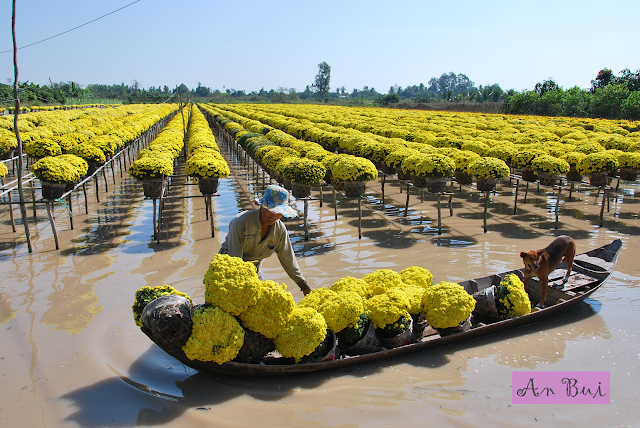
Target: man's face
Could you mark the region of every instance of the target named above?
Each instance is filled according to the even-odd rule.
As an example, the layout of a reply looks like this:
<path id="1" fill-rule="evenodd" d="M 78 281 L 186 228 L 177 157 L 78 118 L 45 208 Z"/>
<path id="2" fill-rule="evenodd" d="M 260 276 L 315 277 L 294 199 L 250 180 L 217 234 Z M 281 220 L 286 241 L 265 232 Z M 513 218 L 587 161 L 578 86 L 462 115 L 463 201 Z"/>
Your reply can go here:
<path id="1" fill-rule="evenodd" d="M 282 217 L 282 214 L 272 212 L 267 208 L 263 206 L 260 211 L 261 221 L 263 224 L 272 225 L 278 220 Z"/>

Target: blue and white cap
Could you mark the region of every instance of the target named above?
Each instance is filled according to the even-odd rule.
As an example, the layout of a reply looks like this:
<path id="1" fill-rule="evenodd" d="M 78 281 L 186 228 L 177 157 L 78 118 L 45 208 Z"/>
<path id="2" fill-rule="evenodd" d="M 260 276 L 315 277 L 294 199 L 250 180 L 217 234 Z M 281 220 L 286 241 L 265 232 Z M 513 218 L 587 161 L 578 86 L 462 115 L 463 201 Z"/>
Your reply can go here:
<path id="1" fill-rule="evenodd" d="M 285 189 L 276 185 L 269 185 L 265 190 L 264 196 L 261 199 L 255 198 L 256 203 L 267 208 L 272 212 L 281 214 L 285 217 L 294 218 L 298 216 L 297 211 L 289 205 L 289 192 Z"/>

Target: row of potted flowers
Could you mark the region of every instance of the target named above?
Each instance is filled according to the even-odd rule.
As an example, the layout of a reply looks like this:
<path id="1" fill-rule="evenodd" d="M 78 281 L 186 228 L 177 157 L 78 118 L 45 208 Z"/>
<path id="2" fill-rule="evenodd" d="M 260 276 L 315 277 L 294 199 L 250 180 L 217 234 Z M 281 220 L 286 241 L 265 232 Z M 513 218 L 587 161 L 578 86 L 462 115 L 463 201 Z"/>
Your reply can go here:
<path id="1" fill-rule="evenodd" d="M 208 123 L 203 114 L 194 103 L 191 108 L 189 132 L 189 157 L 186 162 L 185 169 L 187 176 L 197 179 L 200 191 L 205 195 L 211 195 L 217 192 L 219 178 L 228 178 L 230 173 L 229 166 L 222 156 L 216 142 Z"/>
<path id="2" fill-rule="evenodd" d="M 174 161 L 180 154 L 184 148 L 185 134 L 185 123 L 181 114 L 176 115 L 149 145 L 146 149 L 141 150 L 138 154 L 136 159 L 129 168 L 129 175 L 142 183 L 145 197 L 154 198 L 160 198 L 167 186 L 168 179 L 174 172 Z M 188 115 L 189 110 L 185 109 Z"/>
<path id="3" fill-rule="evenodd" d="M 420 341 L 428 324 L 443 336 L 468 329 L 477 300 L 458 284 L 446 282 L 432 284 L 433 277 L 427 269 L 414 266 L 398 272 L 388 269 L 377 270 L 359 279 L 348 277 L 342 278 L 330 287 L 313 290 L 296 305 L 285 285 L 258 279 L 254 264 L 226 255 L 215 255 L 203 279 L 205 286 L 205 304 L 194 307 L 190 298 L 169 286 L 144 287 L 136 292 L 133 308 L 135 323 L 167 350 L 181 349 L 189 359 L 221 364 L 228 361 L 258 363 L 267 353 L 276 350 L 284 357 L 300 363 L 332 358 L 337 346 L 343 354 L 356 355 L 380 351 L 382 346 L 388 349 Z M 531 311 L 531 303 L 518 276 L 509 275 L 497 287 L 492 302 L 499 312 L 497 319 L 525 315 Z M 184 314 L 173 320 L 165 319 L 163 325 L 156 324 L 157 314 L 165 305 L 178 306 L 174 313 Z"/>
<path id="4" fill-rule="evenodd" d="M 570 172 L 572 166 L 559 157 L 573 159 L 581 153 L 589 156 L 579 168 L 582 174 L 593 176 L 596 185 L 607 170 L 603 169 L 602 154 L 595 155 L 602 152 L 617 159 L 621 169 L 621 178 L 634 181 L 640 164 L 640 157 L 637 152 L 624 152 L 618 149 L 607 149 L 598 143 L 586 141 L 574 141 L 578 144 L 566 143 L 544 146 L 544 150 L 514 144 L 506 139 L 491 147 L 481 142 L 468 141 L 461 144 L 461 149 L 453 147 L 439 147 L 434 149 L 452 158 L 456 161 L 456 168 L 453 173 L 449 172 L 445 176 L 455 175 L 457 181 L 461 184 L 471 184 L 471 176 L 468 170 L 470 163 L 469 154 L 475 154 L 504 160 L 506 164 L 523 169 L 524 178 L 531 181 L 540 178 L 544 184 L 551 184 L 560 175 L 569 174 L 568 178 L 574 181 L 578 177 Z M 387 173 L 398 172 L 401 179 L 411 179 L 411 173 L 401 169 L 401 162 L 391 162 L 397 165 L 388 168 L 385 164 L 385 157 L 395 148 L 405 148 L 429 153 L 434 151 L 433 145 L 409 142 L 396 138 L 385 143 L 363 133 L 349 133 L 338 138 L 338 144 L 342 149 L 358 155 L 370 158 Z M 490 188 L 493 180 L 506 177 L 502 166 L 491 176 L 478 176 L 481 190 Z M 625 145 L 618 139 L 613 138 L 605 142 L 606 147 L 634 148 L 629 144 Z M 442 180 L 432 180 L 431 190 L 442 191 L 444 184 Z M 447 170 L 446 161 L 441 160 L 438 166 L 432 164 L 431 169 Z M 418 185 L 430 184 L 424 179 L 427 177 L 414 174 Z M 604 165 L 612 171 L 618 170 L 615 162 Z M 531 164 L 537 157 L 543 154 L 547 156 Z M 475 168 L 481 172 L 484 168 Z M 440 172 L 437 176 L 443 176 Z M 435 183 L 439 183 L 437 188 Z"/>

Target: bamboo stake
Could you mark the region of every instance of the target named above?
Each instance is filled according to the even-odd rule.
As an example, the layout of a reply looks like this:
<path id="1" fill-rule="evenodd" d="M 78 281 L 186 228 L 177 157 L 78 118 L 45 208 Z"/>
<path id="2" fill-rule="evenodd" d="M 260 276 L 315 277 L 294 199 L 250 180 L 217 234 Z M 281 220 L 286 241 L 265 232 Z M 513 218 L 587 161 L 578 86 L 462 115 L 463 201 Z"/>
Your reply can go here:
<path id="1" fill-rule="evenodd" d="M 517 210 L 517 201 L 519 185 L 520 180 L 518 178 L 516 181 L 515 195 L 514 200 L 514 204 L 513 215 L 515 215 Z"/>
<path id="2" fill-rule="evenodd" d="M 484 212 L 483 216 L 484 224 L 484 233 L 487 233 L 487 219 L 489 200 L 489 196 L 490 192 L 486 192 L 485 195 Z"/>
<path id="3" fill-rule="evenodd" d="M 309 241 L 308 219 L 308 198 L 304 198 L 304 225 L 305 241 Z"/>
<path id="4" fill-rule="evenodd" d="M 11 191 L 9 191 L 8 194 L 9 203 L 9 207 L 10 217 L 12 226 L 12 230 L 15 234 L 16 230 L 16 229 L 14 217 L 12 206 L 12 202 Z"/>
<path id="5" fill-rule="evenodd" d="M 51 204 L 47 199 L 46 206 L 48 215 L 53 232 L 56 249 L 57 250 L 59 250 L 59 245 L 58 238 L 54 218 L 52 213 Z"/>

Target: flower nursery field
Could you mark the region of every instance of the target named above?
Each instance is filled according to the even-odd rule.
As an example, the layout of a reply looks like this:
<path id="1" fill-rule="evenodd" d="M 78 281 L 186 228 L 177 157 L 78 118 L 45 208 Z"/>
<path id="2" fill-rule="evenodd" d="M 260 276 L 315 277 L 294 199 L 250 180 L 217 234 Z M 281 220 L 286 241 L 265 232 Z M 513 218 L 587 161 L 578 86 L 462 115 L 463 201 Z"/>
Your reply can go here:
<path id="1" fill-rule="evenodd" d="M 513 214 L 516 180 L 502 179 L 488 201 L 488 232 L 483 231 L 484 196 L 473 185 L 446 187 L 451 196 L 451 212 L 443 197 L 441 234 L 437 227 L 437 197 L 412 187 L 406 204 L 407 187 L 387 176 L 383 200 L 381 177 L 369 181 L 362 203 L 362 239 L 358 239 L 358 202 L 342 197 L 335 203 L 328 185 L 313 187 L 308 205 L 308 241 L 302 219 L 286 221 L 301 269 L 313 287 L 328 287 L 345 276 L 361 277 L 383 267 L 399 272 L 412 265 L 430 269 L 435 283 L 475 278 L 521 266 L 520 251 L 543 248 L 558 234 L 574 236 L 580 253 L 619 238 L 624 244 L 615 274 L 592 298 L 567 313 L 541 323 L 469 343 L 344 371 L 288 378 L 262 379 L 229 378 L 203 375 L 183 366 L 160 350 L 135 325 L 131 310 L 134 292 L 142 286 L 171 285 L 201 303 L 204 298 L 203 276 L 227 233 L 229 222 L 238 211 L 252 207 L 251 199 L 271 181 L 238 151 L 223 141 L 215 127 L 213 133 L 229 170 L 212 202 L 216 234 L 212 238 L 204 202 L 197 188 L 176 177 L 184 172 L 184 161 L 174 162 L 173 178 L 165 205 L 161 243 L 153 241 L 152 202 L 143 197 L 142 185 L 124 171 L 97 203 L 90 188 L 89 216 L 74 208 L 76 228 L 59 227 L 61 250 L 54 250 L 52 230 L 41 213 L 34 225 L 34 254 L 28 254 L 21 233 L 12 233 L 6 209 L 0 212 L 0 336 L 3 344 L 0 419 L 6 425 L 112 427 L 147 425 L 182 426 L 247 426 L 259 420 L 263 426 L 315 426 L 451 425 L 471 427 L 569 425 L 589 427 L 632 426 L 639 416 L 634 376 L 638 365 L 640 323 L 636 319 L 640 274 L 634 253 L 640 248 L 637 183 L 623 180 L 615 191 L 615 178 L 603 227 L 598 224 L 602 193 L 587 185 L 577 186 L 570 201 L 563 192 L 557 231 L 554 214 L 558 194 L 549 188 L 530 183 L 526 200 L 520 195 L 517 213 Z M 542 118 L 298 106 L 218 105 L 201 108 L 224 116 L 248 131 L 270 137 L 265 125 L 305 142 L 366 156 L 361 137 L 379 144 L 427 145 L 434 148 L 490 147 L 534 144 L 555 152 L 594 143 L 606 150 L 630 151 L 638 141 L 635 123 Z M 511 405 L 511 372 L 524 371 L 607 371 L 611 373 L 611 405 Z M 273 257 L 265 263 L 265 279 L 286 283 L 297 302 L 303 297 Z M 62 224 L 68 213 L 59 205 L 55 215 Z M 304 200 L 297 200 L 294 205 L 303 212 Z M 72 204 L 80 204 L 81 196 L 74 195 Z"/>

